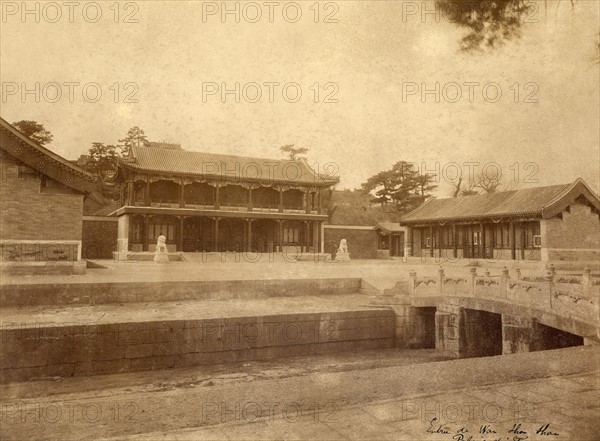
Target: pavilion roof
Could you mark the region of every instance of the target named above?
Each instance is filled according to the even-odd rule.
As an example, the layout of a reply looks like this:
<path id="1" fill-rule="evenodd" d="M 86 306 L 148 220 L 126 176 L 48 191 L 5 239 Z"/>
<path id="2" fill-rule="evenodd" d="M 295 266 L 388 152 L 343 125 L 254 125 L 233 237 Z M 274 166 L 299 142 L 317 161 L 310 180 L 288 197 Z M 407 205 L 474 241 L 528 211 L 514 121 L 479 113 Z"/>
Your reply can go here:
<path id="1" fill-rule="evenodd" d="M 440 199 L 432 198 L 425 202 L 414 210 L 400 219 L 401 225 L 453 220 L 496 219 L 506 217 L 529 217 L 546 218 L 553 217 L 582 195 L 595 209 L 600 210 L 600 201 L 597 196 L 582 179 L 579 178 L 573 183 L 477 195 Z"/>
<path id="2" fill-rule="evenodd" d="M 237 179 L 244 181 L 265 181 L 318 186 L 330 186 L 338 182 L 339 178 L 316 173 L 303 158 L 296 161 L 290 160 L 270 159 L 183 150 L 152 147 L 134 146 L 131 151 L 131 157 L 120 161 L 120 165 L 127 168 L 147 173 L 174 175 Z"/>
<path id="3" fill-rule="evenodd" d="M 379 222 L 375 227 L 376 229 L 381 230 L 387 233 L 401 232 L 404 231 L 404 227 L 400 226 L 400 224 L 396 222 Z"/>

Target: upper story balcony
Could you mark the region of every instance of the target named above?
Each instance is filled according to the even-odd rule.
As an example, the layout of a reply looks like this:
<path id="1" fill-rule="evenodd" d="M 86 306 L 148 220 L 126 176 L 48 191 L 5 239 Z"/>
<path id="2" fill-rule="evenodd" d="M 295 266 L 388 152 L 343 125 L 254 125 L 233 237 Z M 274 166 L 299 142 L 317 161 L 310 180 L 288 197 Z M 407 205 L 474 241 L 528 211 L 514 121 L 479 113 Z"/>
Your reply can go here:
<path id="1" fill-rule="evenodd" d="M 126 184 L 123 193 L 123 204 L 131 206 L 161 208 L 185 208 L 203 210 L 212 210 L 246 212 L 254 211 L 259 212 L 312 214 L 321 214 L 321 189 L 308 187 L 292 188 L 281 186 L 273 186 L 269 187 L 243 183 L 235 184 L 211 185 L 207 183 L 177 181 L 166 179 L 148 180 L 137 179 L 133 180 L 133 184 Z"/>
<path id="2" fill-rule="evenodd" d="M 179 148 L 165 148 L 133 146 L 129 157 L 119 162 L 117 178 L 122 184 L 121 202 L 126 206 L 178 209 L 216 210 L 232 212 L 248 211 L 296 214 L 322 215 L 322 192 L 340 181 L 337 177 L 320 173 L 318 164 L 312 167 L 304 160 L 288 160 L 266 159 L 183 150 Z"/>

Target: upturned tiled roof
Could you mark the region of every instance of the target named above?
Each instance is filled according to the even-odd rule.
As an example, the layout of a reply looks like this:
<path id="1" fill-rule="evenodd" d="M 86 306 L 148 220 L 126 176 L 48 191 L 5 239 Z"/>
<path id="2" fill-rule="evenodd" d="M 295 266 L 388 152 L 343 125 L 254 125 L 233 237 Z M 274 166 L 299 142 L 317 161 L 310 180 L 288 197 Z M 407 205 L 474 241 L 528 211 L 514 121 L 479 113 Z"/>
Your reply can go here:
<path id="1" fill-rule="evenodd" d="M 305 160 L 292 161 L 292 160 L 269 159 L 201 152 L 151 147 L 133 146 L 131 157 L 120 162 L 122 166 L 144 172 L 160 174 L 185 175 L 232 179 L 239 178 L 243 180 L 295 183 L 299 184 L 332 185 L 338 182 L 339 178 L 317 173 L 310 168 Z"/>
<path id="2" fill-rule="evenodd" d="M 71 188 L 84 193 L 89 193 L 97 189 L 98 178 L 79 167 L 63 157 L 44 147 L 27 137 L 4 119 L 0 117 L 0 147 L 12 156 L 37 171 Z"/>
<path id="3" fill-rule="evenodd" d="M 596 209 L 600 208 L 600 202 L 597 195 L 592 191 L 582 179 L 577 179 L 575 183 L 532 188 L 488 194 L 439 199 L 430 199 L 402 218 L 399 224 L 410 224 L 435 221 L 526 216 L 547 218 L 555 215 L 582 194 Z"/>
<path id="4" fill-rule="evenodd" d="M 391 222 L 379 222 L 376 226 L 375 228 L 381 230 L 385 231 L 387 233 L 400 232 L 404 231 L 404 227 L 401 227 L 399 223 Z"/>

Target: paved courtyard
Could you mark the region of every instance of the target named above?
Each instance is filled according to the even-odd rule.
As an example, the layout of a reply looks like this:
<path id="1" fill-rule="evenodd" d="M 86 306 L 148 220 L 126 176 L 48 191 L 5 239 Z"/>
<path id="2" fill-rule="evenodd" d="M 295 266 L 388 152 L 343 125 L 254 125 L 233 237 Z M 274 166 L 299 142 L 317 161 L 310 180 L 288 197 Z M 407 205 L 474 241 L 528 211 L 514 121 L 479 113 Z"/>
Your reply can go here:
<path id="1" fill-rule="evenodd" d="M 15 283 L 23 284 L 62 283 L 95 283 L 141 281 L 147 282 L 158 281 L 225 280 L 306 278 L 352 277 L 377 279 L 391 285 L 400 279 L 407 278 L 410 270 L 416 270 L 419 275 L 435 275 L 441 264 L 449 275 L 468 273 L 469 260 L 460 260 L 454 263 L 446 261 L 437 261 L 432 258 L 421 259 L 412 257 L 408 263 L 399 259 L 381 260 L 353 260 L 349 262 L 334 262 L 296 261 L 292 259 L 284 259 L 281 254 L 268 254 L 210 253 L 206 255 L 186 253 L 187 261 L 181 262 L 177 261 L 161 264 L 150 261 L 135 261 L 93 260 L 94 267 L 88 268 L 85 275 L 44 275 L 28 276 L 3 274 L 0 283 L 4 284 Z M 491 268 L 492 273 L 499 275 L 503 266 L 514 269 L 517 263 L 510 261 L 487 261 L 477 270 L 482 273 L 487 268 Z M 530 262 L 519 263 L 523 274 L 532 273 L 541 274 L 539 262 Z"/>

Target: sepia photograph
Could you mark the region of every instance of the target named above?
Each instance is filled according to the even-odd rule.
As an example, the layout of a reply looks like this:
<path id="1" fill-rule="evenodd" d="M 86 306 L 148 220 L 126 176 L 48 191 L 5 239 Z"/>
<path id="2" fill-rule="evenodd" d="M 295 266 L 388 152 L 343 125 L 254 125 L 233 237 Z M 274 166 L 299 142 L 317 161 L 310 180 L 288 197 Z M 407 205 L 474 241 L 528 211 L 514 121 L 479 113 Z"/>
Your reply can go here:
<path id="1" fill-rule="evenodd" d="M 338 0 L 254 1 L 148 0 L 0 1 L 0 440 L 5 441 L 384 441 L 600 441 L 600 0 Z"/>

